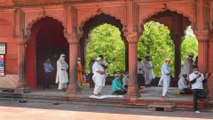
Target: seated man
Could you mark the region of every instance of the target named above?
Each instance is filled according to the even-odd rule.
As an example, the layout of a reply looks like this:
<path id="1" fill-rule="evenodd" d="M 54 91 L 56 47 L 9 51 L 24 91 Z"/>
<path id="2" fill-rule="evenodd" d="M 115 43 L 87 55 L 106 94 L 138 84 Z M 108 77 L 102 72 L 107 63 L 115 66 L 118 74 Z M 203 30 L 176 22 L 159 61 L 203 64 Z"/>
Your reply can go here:
<path id="1" fill-rule="evenodd" d="M 187 74 L 183 74 L 180 78 L 178 82 L 178 87 L 180 91 L 180 94 L 192 94 L 192 91 L 189 84 L 187 83 L 189 82 L 187 78 Z"/>
<path id="2" fill-rule="evenodd" d="M 127 92 L 124 88 L 120 81 L 120 80 L 119 76 L 116 72 L 115 77 L 112 82 L 112 94 L 119 95 L 123 95 Z"/>

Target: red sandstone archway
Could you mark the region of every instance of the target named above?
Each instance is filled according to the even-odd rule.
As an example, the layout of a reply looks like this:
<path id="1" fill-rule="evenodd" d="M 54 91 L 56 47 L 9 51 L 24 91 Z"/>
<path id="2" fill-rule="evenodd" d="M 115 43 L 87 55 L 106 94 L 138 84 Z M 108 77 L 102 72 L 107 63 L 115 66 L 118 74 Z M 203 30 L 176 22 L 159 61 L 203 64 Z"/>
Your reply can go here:
<path id="1" fill-rule="evenodd" d="M 69 57 L 69 46 L 67 41 L 63 34 L 64 28 L 61 22 L 59 22 L 59 21 L 49 17 L 44 17 L 46 18 L 41 18 L 40 20 L 33 24 L 32 28 L 31 29 L 31 37 L 28 41 L 27 43 L 26 54 L 26 77 L 27 83 L 30 88 L 36 88 L 38 84 L 39 85 L 43 84 L 44 75 L 43 64 L 45 60 L 45 59 L 50 58 L 55 69 L 56 71 L 56 62 L 58 58 L 61 53 L 65 53 L 68 59 Z M 50 84 L 54 84 L 55 78 L 55 70 L 53 73 L 53 77 Z"/>
<path id="2" fill-rule="evenodd" d="M 175 78 L 172 82 L 171 84 L 172 86 L 176 86 L 177 84 L 178 77 L 180 73 L 181 69 L 181 49 L 182 37 L 184 36 L 184 32 L 185 30 L 191 23 L 190 19 L 182 14 L 176 13 L 178 12 L 168 10 L 164 10 L 154 14 L 154 15 L 146 19 L 144 23 L 149 22 L 147 21 L 152 21 L 161 22 L 159 23 L 163 24 L 169 28 L 171 32 L 170 34 L 175 46 L 175 54 L 174 52 L 175 60 Z M 142 28 L 143 30 L 143 25 Z"/>
<path id="3" fill-rule="evenodd" d="M 91 18 L 83 24 L 81 28 L 80 28 L 83 32 L 83 34 L 81 38 L 80 39 L 80 44 L 79 48 L 81 53 L 80 54 L 83 59 L 83 64 L 85 64 L 85 49 L 86 43 L 85 43 L 88 38 L 88 34 L 89 35 L 91 30 L 98 26 L 103 24 L 106 23 L 110 24 L 118 28 L 121 32 L 121 37 L 126 47 L 125 51 L 126 55 L 126 70 L 128 70 L 128 45 L 126 37 L 124 35 L 122 29 L 123 31 L 123 26 L 120 20 L 119 20 L 112 16 L 105 14 L 102 13 L 102 14 L 97 15 Z"/>

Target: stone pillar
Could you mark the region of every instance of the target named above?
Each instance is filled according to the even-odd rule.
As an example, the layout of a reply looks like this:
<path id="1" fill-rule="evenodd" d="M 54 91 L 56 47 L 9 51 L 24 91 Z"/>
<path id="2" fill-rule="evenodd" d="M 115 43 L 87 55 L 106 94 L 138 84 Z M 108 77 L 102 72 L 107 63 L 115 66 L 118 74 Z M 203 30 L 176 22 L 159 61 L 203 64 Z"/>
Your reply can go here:
<path id="1" fill-rule="evenodd" d="M 199 70 L 203 73 L 207 72 L 208 68 L 207 70 L 208 66 L 207 62 L 208 48 L 208 40 L 209 38 L 208 33 L 210 32 L 206 31 L 197 31 L 195 32 L 198 42 L 198 62 Z"/>
<path id="2" fill-rule="evenodd" d="M 210 32 L 206 31 L 197 31 L 195 32 L 198 42 L 198 66 L 200 71 L 205 75 L 206 72 L 208 72 L 208 40 L 209 38 L 208 33 Z M 204 88 L 208 96 L 211 95 L 212 95 L 212 91 L 210 90 L 209 91 L 209 87 L 211 89 L 212 83 L 211 81 L 207 80 L 208 81 L 204 84 Z"/>
<path id="3" fill-rule="evenodd" d="M 171 86 L 177 86 L 177 82 L 179 77 L 178 77 L 181 71 L 181 44 L 182 40 L 180 36 L 181 35 L 175 34 L 177 35 L 173 35 L 172 38 L 174 42 L 175 52 L 174 50 L 175 59 L 171 61 L 174 61 L 174 66 L 175 64 L 174 68 L 175 66 L 173 73 L 174 71 L 174 80 L 171 81 Z"/>
<path id="4" fill-rule="evenodd" d="M 129 55 L 129 77 L 128 90 L 126 98 L 131 101 L 134 102 L 139 95 L 137 91 L 136 83 L 137 79 L 137 42 L 138 36 L 137 38 L 137 33 L 134 33 L 126 35 L 128 42 L 128 46 L 129 50 L 128 48 L 130 54 Z"/>
<path id="5" fill-rule="evenodd" d="M 71 37 L 67 37 L 69 44 L 69 83 L 67 91 L 67 93 L 76 93 L 80 91 L 80 88 L 77 83 L 77 65 L 78 49 L 78 37 L 73 36 Z"/>
<path id="6" fill-rule="evenodd" d="M 20 93 L 26 93 L 30 92 L 28 86 L 27 87 L 26 76 L 26 44 L 27 38 L 23 38 L 19 37 L 20 38 L 16 38 L 18 49 L 17 48 L 18 52 L 18 84 L 16 89 L 15 92 Z"/>

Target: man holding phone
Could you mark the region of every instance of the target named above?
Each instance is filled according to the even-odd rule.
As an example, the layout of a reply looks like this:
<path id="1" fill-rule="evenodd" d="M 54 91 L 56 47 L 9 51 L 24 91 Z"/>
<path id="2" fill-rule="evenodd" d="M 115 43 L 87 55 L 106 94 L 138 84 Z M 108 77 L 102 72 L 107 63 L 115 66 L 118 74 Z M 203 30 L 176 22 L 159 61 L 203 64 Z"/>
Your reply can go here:
<path id="1" fill-rule="evenodd" d="M 193 71 L 194 72 L 189 75 L 189 79 L 192 85 L 193 96 L 194 106 L 194 112 L 196 113 L 200 113 L 199 109 L 198 111 L 197 100 L 200 99 L 205 99 L 206 97 L 207 96 L 205 91 L 203 87 L 203 83 L 205 83 L 207 79 L 208 79 L 211 74 L 209 73 L 208 72 L 204 78 L 204 75 L 203 74 L 199 72 L 199 70 L 197 66 L 194 66 Z"/>

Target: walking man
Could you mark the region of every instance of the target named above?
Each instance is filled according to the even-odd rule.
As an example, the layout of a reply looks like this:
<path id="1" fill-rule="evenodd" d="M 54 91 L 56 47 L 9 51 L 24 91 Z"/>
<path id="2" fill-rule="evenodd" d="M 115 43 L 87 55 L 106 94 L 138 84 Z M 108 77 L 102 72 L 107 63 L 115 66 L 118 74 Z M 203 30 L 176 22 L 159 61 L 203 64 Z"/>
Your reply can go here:
<path id="1" fill-rule="evenodd" d="M 169 88 L 171 79 L 171 70 L 169 66 L 169 65 L 171 61 L 170 57 L 169 59 L 168 57 L 165 61 L 165 62 L 162 66 L 161 71 L 162 75 L 160 79 L 161 81 L 162 79 L 163 84 L 162 82 L 163 87 L 162 96 L 163 98 L 168 97 L 167 94 L 167 92 Z"/>
<path id="2" fill-rule="evenodd" d="M 189 78 L 192 85 L 193 96 L 194 110 L 195 113 L 200 113 L 200 111 L 198 109 L 197 100 L 200 99 L 205 99 L 207 96 L 203 86 L 203 83 L 205 83 L 211 74 L 209 73 L 206 74 L 205 79 L 203 74 L 199 72 L 199 70 L 197 66 L 194 66 L 193 73 L 190 74 Z"/>
<path id="3" fill-rule="evenodd" d="M 93 92 L 95 96 L 99 96 L 101 95 L 101 91 L 102 89 L 105 85 L 106 73 L 103 66 L 101 65 L 102 63 L 102 59 L 99 57 L 98 57 L 92 67 L 93 71 L 93 77 L 92 77 L 95 84 L 94 90 Z"/>

